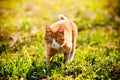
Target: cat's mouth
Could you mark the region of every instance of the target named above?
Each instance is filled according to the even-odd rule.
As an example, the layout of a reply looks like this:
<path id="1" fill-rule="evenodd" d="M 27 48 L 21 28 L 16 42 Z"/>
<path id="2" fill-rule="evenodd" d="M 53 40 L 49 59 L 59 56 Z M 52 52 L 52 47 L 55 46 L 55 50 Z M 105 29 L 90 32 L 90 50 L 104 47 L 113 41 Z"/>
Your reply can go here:
<path id="1" fill-rule="evenodd" d="M 60 45 L 61 44 L 52 44 L 52 48 L 57 49 L 64 47 L 64 46 L 66 42 L 65 40 L 64 43 Z"/>
<path id="2" fill-rule="evenodd" d="M 52 45 L 52 48 L 57 49 L 61 48 L 60 47 L 60 45 Z"/>

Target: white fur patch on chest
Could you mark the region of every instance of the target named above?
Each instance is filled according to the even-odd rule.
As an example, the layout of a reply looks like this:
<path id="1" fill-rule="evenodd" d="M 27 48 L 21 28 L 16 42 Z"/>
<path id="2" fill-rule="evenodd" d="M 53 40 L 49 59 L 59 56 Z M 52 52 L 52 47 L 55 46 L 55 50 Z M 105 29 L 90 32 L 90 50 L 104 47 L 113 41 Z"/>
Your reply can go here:
<path id="1" fill-rule="evenodd" d="M 57 42 L 56 41 L 54 38 L 52 41 L 52 48 L 59 49 L 60 48 L 60 44 Z"/>

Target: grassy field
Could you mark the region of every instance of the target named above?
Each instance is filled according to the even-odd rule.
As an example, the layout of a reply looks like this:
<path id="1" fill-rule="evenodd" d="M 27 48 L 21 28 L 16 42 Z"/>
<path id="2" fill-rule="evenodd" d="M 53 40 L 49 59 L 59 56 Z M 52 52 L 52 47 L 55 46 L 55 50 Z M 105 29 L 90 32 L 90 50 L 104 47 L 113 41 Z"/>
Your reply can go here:
<path id="1" fill-rule="evenodd" d="M 42 80 L 40 79 L 49 80 L 120 80 L 120 5 L 120 0 L 113 0 L 115 1 L 109 0 L 0 0 L 0 80 Z M 45 55 L 44 38 L 45 25 L 50 25 L 55 22 L 59 20 L 58 17 L 59 14 L 63 14 L 68 17 L 76 23 L 78 27 L 78 31 L 79 31 L 77 40 L 76 53 L 73 62 L 64 64 L 63 61 L 63 55 L 57 54 L 55 58 L 53 63 L 54 67 L 50 68 L 46 67 Z"/>

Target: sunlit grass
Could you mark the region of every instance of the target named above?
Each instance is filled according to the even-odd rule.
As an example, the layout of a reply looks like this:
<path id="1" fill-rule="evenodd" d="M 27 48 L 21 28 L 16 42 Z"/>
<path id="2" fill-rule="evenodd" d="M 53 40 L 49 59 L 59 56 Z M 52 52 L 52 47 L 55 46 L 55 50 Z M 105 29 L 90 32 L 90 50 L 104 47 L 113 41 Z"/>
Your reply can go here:
<path id="1" fill-rule="evenodd" d="M 53 0 L 51 1 L 47 0 L 41 1 L 43 0 L 21 0 L 17 1 L 11 0 L 3 0 L 1 1 L 0 2 L 0 38 L 0 79 L 3 80 L 7 79 L 10 80 L 24 79 L 33 80 L 47 79 L 54 80 L 71 80 L 75 79 L 77 80 L 96 79 L 94 80 L 104 79 L 102 80 L 110 79 L 110 80 L 119 78 L 120 70 L 120 39 L 119 32 L 120 34 L 119 27 L 117 21 L 114 21 L 113 16 L 109 12 L 110 9 L 106 9 L 107 1 L 103 0 L 99 1 L 100 0 L 92 0 L 88 2 L 88 0 L 58 0 L 60 1 Z M 78 34 L 76 50 L 76 54 L 72 63 L 68 63 L 64 64 L 63 61 L 63 55 L 58 54 L 55 56 L 54 63 L 53 62 L 54 67 L 50 68 L 46 67 L 45 55 L 44 38 L 44 26 L 46 25 L 50 25 L 54 22 L 58 20 L 58 16 L 59 14 L 63 14 L 70 18 L 72 20 L 77 24 L 79 33 Z"/>

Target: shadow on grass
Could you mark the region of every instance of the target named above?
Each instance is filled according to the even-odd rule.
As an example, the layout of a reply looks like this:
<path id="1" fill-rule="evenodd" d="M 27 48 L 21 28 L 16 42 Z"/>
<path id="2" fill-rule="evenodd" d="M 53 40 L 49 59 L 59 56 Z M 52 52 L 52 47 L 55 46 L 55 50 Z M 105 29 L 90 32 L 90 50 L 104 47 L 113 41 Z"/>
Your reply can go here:
<path id="1" fill-rule="evenodd" d="M 46 79 L 47 77 L 47 73 L 51 71 L 46 69 L 48 68 L 44 65 L 37 66 L 33 61 L 31 68 L 30 66 L 28 73 L 26 75 L 26 79 L 29 80 L 35 80 Z M 43 62 L 44 64 L 46 63 L 44 62 Z"/>
<path id="2" fill-rule="evenodd" d="M 78 75 L 82 73 L 82 72 L 81 68 L 77 67 L 69 66 L 71 64 L 65 64 L 67 63 L 64 64 L 62 60 L 61 62 L 61 58 L 59 59 L 58 57 L 58 61 L 54 61 L 54 62 L 51 68 L 47 68 L 46 62 L 44 61 L 42 65 L 38 66 L 35 66 L 37 65 L 33 63 L 32 66 L 31 68 L 30 66 L 28 73 L 26 75 L 26 79 L 29 80 L 34 80 L 49 79 L 57 79 L 55 78 L 58 77 L 60 77 L 61 76 L 62 78 L 63 79 L 67 77 L 68 76 L 72 76 L 72 77 L 74 80 L 77 76 Z M 55 77 L 53 76 L 57 76 L 56 77 Z M 59 74 L 60 76 L 58 76 Z"/>

